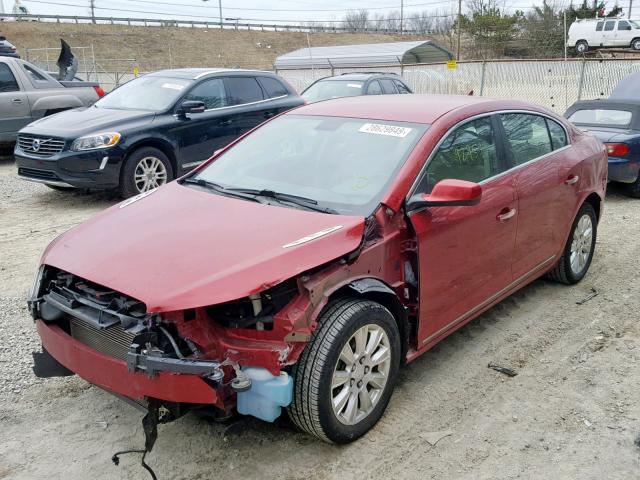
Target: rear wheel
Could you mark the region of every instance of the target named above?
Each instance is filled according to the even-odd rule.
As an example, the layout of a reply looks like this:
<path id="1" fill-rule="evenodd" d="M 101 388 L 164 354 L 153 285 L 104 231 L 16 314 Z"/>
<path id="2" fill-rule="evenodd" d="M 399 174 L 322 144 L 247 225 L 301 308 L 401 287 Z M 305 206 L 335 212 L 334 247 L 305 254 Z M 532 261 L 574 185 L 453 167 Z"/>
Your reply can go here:
<path id="1" fill-rule="evenodd" d="M 391 396 L 400 362 L 400 337 L 395 319 L 385 307 L 375 302 L 354 298 L 339 300 L 329 304 L 320 317 L 318 326 L 293 371 L 295 383 L 293 401 L 288 410 L 289 417 L 300 429 L 325 441 L 339 443 L 346 443 L 357 439 L 373 427 L 382 415 Z"/>
<path id="2" fill-rule="evenodd" d="M 640 50 L 640 38 L 634 38 L 630 45 L 633 50 Z"/>
<path id="3" fill-rule="evenodd" d="M 583 40 L 577 42 L 575 48 L 577 53 L 582 54 L 588 52 L 589 48 L 589 46 L 587 42 Z"/>
<path id="4" fill-rule="evenodd" d="M 594 254 L 597 231 L 597 218 L 593 207 L 588 203 L 584 203 L 578 212 L 572 226 L 570 234 L 560 259 L 555 267 L 549 274 L 550 278 L 559 282 L 567 284 L 576 284 L 585 276 L 588 270 Z"/>
<path id="5" fill-rule="evenodd" d="M 121 173 L 120 190 L 121 197 L 127 198 L 153 189 L 163 185 L 173 179 L 173 170 L 170 162 L 166 155 L 161 151 L 152 147 L 142 147 L 130 154 L 125 163 Z"/>

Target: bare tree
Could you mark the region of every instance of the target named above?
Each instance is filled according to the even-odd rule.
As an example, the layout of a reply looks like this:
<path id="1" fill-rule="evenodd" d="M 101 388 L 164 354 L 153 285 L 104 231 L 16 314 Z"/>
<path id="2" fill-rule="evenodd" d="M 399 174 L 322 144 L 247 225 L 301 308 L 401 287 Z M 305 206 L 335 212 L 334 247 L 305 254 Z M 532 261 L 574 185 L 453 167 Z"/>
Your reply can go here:
<path id="1" fill-rule="evenodd" d="M 433 31 L 434 21 L 434 17 L 427 11 L 422 11 L 424 12 L 412 14 L 407 20 L 408 29 L 413 31 L 417 33 L 430 33 Z"/>
<path id="2" fill-rule="evenodd" d="M 353 10 L 346 13 L 343 24 L 344 28 L 350 31 L 361 31 L 366 29 L 368 25 L 369 19 L 369 13 L 367 9 L 362 9 L 357 11 Z"/>

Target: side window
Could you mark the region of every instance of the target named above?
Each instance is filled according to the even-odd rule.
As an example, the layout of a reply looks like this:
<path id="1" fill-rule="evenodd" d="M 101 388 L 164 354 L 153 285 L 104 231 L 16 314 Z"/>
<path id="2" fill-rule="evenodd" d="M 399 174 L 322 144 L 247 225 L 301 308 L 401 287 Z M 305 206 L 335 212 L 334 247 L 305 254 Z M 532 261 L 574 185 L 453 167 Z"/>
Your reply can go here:
<path id="1" fill-rule="evenodd" d="M 546 121 L 549 132 L 551 139 L 553 151 L 563 147 L 567 145 L 567 138 L 565 129 L 561 125 L 554 121 L 547 118 Z"/>
<path id="2" fill-rule="evenodd" d="M 626 21 L 618 21 L 617 30 L 631 30 L 631 28 L 630 24 Z"/>
<path id="3" fill-rule="evenodd" d="M 264 99 L 262 89 L 254 77 L 228 77 L 226 80 L 228 91 L 228 95 L 229 105 L 238 105 L 250 103 L 262 100 Z"/>
<path id="4" fill-rule="evenodd" d="M 418 191 L 422 193 L 429 193 L 438 182 L 444 179 L 456 179 L 479 182 L 500 173 L 500 169 L 494 137 L 491 118 L 485 117 L 464 124 L 449 133 L 428 165 L 420 182 Z"/>
<path id="5" fill-rule="evenodd" d="M 381 79 L 378 81 L 380 81 L 383 91 L 386 94 L 395 94 L 398 92 L 397 91 L 392 80 L 388 79 Z"/>
<path id="6" fill-rule="evenodd" d="M 289 94 L 289 92 L 285 86 L 278 80 L 273 78 L 267 77 L 258 77 L 258 81 L 262 87 L 266 94 L 266 98 L 273 98 L 278 97 L 285 96 Z"/>
<path id="7" fill-rule="evenodd" d="M 605 24 L 605 26 L 604 30 L 607 31 L 613 31 L 616 23 L 615 21 L 608 21 Z"/>
<path id="8" fill-rule="evenodd" d="M 407 94 L 411 93 L 405 85 L 401 82 L 397 80 L 394 80 L 394 82 L 400 94 Z"/>
<path id="9" fill-rule="evenodd" d="M 223 80 L 219 78 L 215 78 L 206 80 L 197 85 L 184 96 L 183 100 L 202 101 L 205 105 L 205 109 L 211 109 L 226 106 L 226 98 L 224 84 Z"/>
<path id="10" fill-rule="evenodd" d="M 504 127 L 507 144 L 511 152 L 514 165 L 520 165 L 551 152 L 552 151 L 550 138 L 546 123 L 545 118 L 537 115 L 529 114 L 513 113 L 515 114 L 504 114 L 500 115 Z"/>
<path id="11" fill-rule="evenodd" d="M 29 77 L 32 81 L 47 81 L 47 80 L 44 76 L 28 65 L 24 64 L 21 65 Z"/>
<path id="12" fill-rule="evenodd" d="M 19 87 L 15 78 L 8 65 L 0 62 L 0 93 L 4 92 L 8 92 L 19 91 Z"/>
<path id="13" fill-rule="evenodd" d="M 597 22 L 596 27 L 596 31 L 601 31 L 603 30 L 604 22 L 600 21 L 601 22 Z"/>
<path id="14" fill-rule="evenodd" d="M 380 84 L 377 80 L 373 80 L 368 85 L 366 94 L 369 95 L 379 95 L 383 93 Z"/>

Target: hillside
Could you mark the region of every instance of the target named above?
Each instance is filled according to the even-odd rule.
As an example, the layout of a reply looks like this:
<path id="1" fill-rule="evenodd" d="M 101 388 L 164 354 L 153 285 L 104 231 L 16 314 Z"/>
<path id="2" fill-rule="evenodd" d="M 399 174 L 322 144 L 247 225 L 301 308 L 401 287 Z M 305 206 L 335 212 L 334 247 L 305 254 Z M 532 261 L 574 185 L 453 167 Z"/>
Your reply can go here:
<path id="1" fill-rule="evenodd" d="M 310 33 L 292 32 L 254 31 L 210 28 L 146 27 L 140 26 L 23 22 L 2 22 L 0 26 L 0 34 L 6 36 L 18 49 L 25 59 L 27 48 L 59 47 L 59 39 L 63 38 L 73 47 L 93 47 L 96 61 L 105 70 L 127 72 L 136 64 L 142 72 L 161 68 L 198 66 L 227 67 L 235 66 L 266 69 L 271 69 L 276 56 L 306 46 L 308 40 L 312 46 L 385 42 L 403 40 L 415 40 L 416 36 L 408 36 L 373 34 L 354 34 Z M 131 58 L 134 62 L 122 61 Z M 32 59 L 35 53 L 29 52 Z M 53 52 L 49 52 L 50 60 Z"/>

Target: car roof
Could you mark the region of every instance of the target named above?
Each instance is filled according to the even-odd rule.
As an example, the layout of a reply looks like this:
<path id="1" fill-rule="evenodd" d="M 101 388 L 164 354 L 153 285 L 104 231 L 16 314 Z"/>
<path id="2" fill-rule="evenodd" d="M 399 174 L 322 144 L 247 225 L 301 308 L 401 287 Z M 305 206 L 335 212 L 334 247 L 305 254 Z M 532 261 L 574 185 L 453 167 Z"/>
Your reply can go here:
<path id="1" fill-rule="evenodd" d="M 148 74 L 150 76 L 160 76 L 189 79 L 198 79 L 208 75 L 231 74 L 256 74 L 274 76 L 273 72 L 258 70 L 241 69 L 227 68 L 182 68 L 178 69 L 169 69 L 161 70 Z"/>
<path id="2" fill-rule="evenodd" d="M 593 109 L 604 108 L 624 110 L 631 110 L 636 111 L 640 106 L 640 100 L 630 99 L 596 99 L 590 100 L 577 101 L 567 109 L 567 112 L 583 109 Z"/>
<path id="3" fill-rule="evenodd" d="M 345 97 L 308 104 L 293 110 L 289 113 L 295 114 L 359 118 L 417 123 L 431 124 L 444 115 L 452 111 L 468 107 L 475 111 L 479 106 L 483 113 L 502 109 L 522 109 L 542 112 L 546 110 L 540 108 L 524 102 L 497 100 L 492 98 L 460 95 L 411 94 L 413 95 L 376 95 Z"/>
<path id="4" fill-rule="evenodd" d="M 365 81 L 371 78 L 378 77 L 389 77 L 401 80 L 400 77 L 392 73 L 374 72 L 356 72 L 352 73 L 347 73 L 340 75 L 333 76 L 321 78 L 319 81 L 328 81 L 351 80 L 351 81 L 358 80 Z"/>

